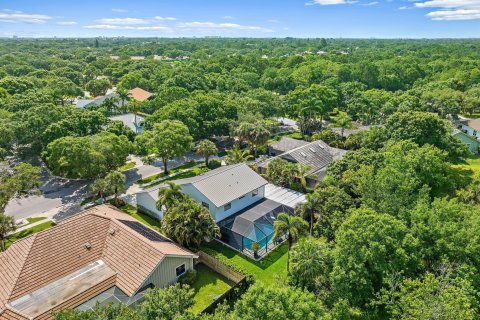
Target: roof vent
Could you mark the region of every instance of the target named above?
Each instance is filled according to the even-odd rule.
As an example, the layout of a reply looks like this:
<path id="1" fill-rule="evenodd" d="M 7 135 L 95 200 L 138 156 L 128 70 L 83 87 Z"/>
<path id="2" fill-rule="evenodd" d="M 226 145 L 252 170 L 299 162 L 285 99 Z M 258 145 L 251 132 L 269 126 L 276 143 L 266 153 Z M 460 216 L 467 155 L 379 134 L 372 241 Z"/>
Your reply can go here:
<path id="1" fill-rule="evenodd" d="M 93 247 L 92 246 L 91 244 L 87 242 L 88 243 L 85 243 L 84 247 L 88 250 L 89 250 Z"/>
<path id="2" fill-rule="evenodd" d="M 311 148 L 309 148 L 310 151 L 314 153 L 316 153 L 315 149 Z"/>
<path id="3" fill-rule="evenodd" d="M 322 146 L 324 145 L 318 144 L 320 148 L 324 149 L 326 147 Z"/>
<path id="4" fill-rule="evenodd" d="M 111 236 L 115 235 L 116 231 L 115 229 L 111 229 L 110 228 L 109 233 Z"/>
<path id="5" fill-rule="evenodd" d="M 304 152 L 300 152 L 303 157 L 307 157 L 307 156 Z"/>

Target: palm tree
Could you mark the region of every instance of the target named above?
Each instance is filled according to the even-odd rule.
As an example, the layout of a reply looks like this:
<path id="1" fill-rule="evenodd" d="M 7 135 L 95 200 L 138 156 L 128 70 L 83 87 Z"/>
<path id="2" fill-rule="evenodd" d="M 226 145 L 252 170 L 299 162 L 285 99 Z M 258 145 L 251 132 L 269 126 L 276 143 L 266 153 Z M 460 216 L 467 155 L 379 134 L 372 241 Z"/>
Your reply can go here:
<path id="1" fill-rule="evenodd" d="M 161 211 L 164 206 L 166 211 L 177 203 L 185 199 L 185 195 L 182 191 L 180 186 L 171 181 L 167 181 L 166 183 L 169 187 L 160 188 L 158 192 L 158 200 L 156 203 L 156 208 Z"/>
<path id="2" fill-rule="evenodd" d="M 0 213 L 0 248 L 2 252 L 5 251 L 5 239 L 8 233 L 12 232 L 16 230 L 16 226 L 15 221 L 13 216 L 7 215 Z"/>
<path id="3" fill-rule="evenodd" d="M 141 104 L 140 102 L 135 100 L 136 101 L 132 101 L 127 105 L 128 111 L 134 113 L 134 123 L 137 123 L 137 114 L 140 110 L 141 112 Z"/>
<path id="4" fill-rule="evenodd" d="M 264 121 L 256 121 L 255 123 L 247 122 L 243 122 L 235 129 L 235 134 L 239 140 L 248 142 L 250 146 L 254 151 L 255 157 L 257 156 L 258 147 L 265 145 L 270 137 L 270 132 L 267 127 Z"/>
<path id="5" fill-rule="evenodd" d="M 243 163 L 253 158 L 253 156 L 249 154 L 249 150 L 241 150 L 239 145 L 237 143 L 232 149 L 227 151 L 227 155 L 225 158 L 226 163 L 230 164 L 234 164 Z"/>
<path id="6" fill-rule="evenodd" d="M 122 173 L 118 171 L 111 171 L 105 178 L 105 180 L 107 185 L 114 194 L 114 199 L 115 203 L 118 207 L 118 194 L 122 192 L 123 192 L 124 188 L 125 188 L 126 176 Z"/>
<path id="7" fill-rule="evenodd" d="M 276 239 L 283 235 L 287 235 L 288 250 L 287 253 L 287 273 L 289 269 L 289 262 L 290 250 L 293 244 L 299 237 L 308 227 L 307 222 L 300 217 L 291 216 L 286 213 L 280 213 L 274 223 L 274 233 L 273 238 Z"/>
<path id="8" fill-rule="evenodd" d="M 304 219 L 308 219 L 310 224 L 310 235 L 313 235 L 313 227 L 315 214 L 318 213 L 318 204 L 317 199 L 314 194 L 308 194 L 306 195 L 307 201 L 299 205 L 298 210 Z"/>
<path id="9" fill-rule="evenodd" d="M 117 89 L 117 94 L 121 102 L 121 106 L 123 110 L 121 110 L 125 113 L 126 112 L 126 108 L 125 107 L 127 101 L 127 104 L 130 100 L 131 99 L 129 93 L 124 89 L 119 89 L 118 91 Z"/>
<path id="10" fill-rule="evenodd" d="M 329 126 L 336 128 L 341 128 L 341 133 L 342 139 L 344 136 L 344 130 L 346 129 L 350 129 L 354 127 L 352 121 L 351 117 L 345 112 L 341 111 L 339 111 L 337 116 L 331 116 L 332 122 Z"/>
<path id="11" fill-rule="evenodd" d="M 91 192 L 95 195 L 103 199 L 105 196 L 106 191 L 108 188 L 108 186 L 106 180 L 102 178 L 99 178 L 95 180 L 90 187 Z"/>
<path id="12" fill-rule="evenodd" d="M 308 187 L 307 184 L 307 178 L 312 177 L 314 177 L 314 175 L 310 173 L 309 174 L 310 168 L 310 166 L 301 164 L 302 163 L 298 163 L 296 167 L 296 169 L 295 176 L 299 179 L 302 186 L 306 191 Z"/>
<path id="13" fill-rule="evenodd" d="M 110 97 L 106 97 L 102 104 L 110 113 L 113 113 L 117 108 L 118 98 L 117 98 L 113 96 L 108 96 Z"/>
<path id="14" fill-rule="evenodd" d="M 197 250 L 203 241 L 212 239 L 215 236 L 220 236 L 220 230 L 218 226 L 215 222 L 209 210 L 199 204 L 187 196 L 183 201 L 177 203 L 169 209 L 168 215 L 165 215 L 161 222 L 162 231 L 169 237 L 173 238 L 177 242 L 182 245 Z"/>
<path id="15" fill-rule="evenodd" d="M 218 153 L 218 150 L 215 144 L 209 140 L 205 139 L 201 141 L 200 141 L 196 147 L 196 150 L 197 154 L 203 156 L 205 159 L 205 166 L 209 167 L 208 166 L 208 163 L 209 157 Z"/>

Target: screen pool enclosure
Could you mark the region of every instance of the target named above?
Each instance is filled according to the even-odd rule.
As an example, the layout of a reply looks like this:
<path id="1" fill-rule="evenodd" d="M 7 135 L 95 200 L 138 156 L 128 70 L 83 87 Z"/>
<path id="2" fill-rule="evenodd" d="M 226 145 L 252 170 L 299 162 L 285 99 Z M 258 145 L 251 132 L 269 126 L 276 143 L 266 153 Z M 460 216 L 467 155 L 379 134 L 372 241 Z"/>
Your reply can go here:
<path id="1" fill-rule="evenodd" d="M 273 239 L 274 231 L 274 223 L 278 215 L 283 212 L 291 215 L 295 214 L 293 208 L 284 205 L 269 199 L 262 199 L 231 216 L 223 220 L 218 223 L 221 233 L 221 240 L 238 251 L 256 258 L 265 255 L 277 245 L 283 239 Z M 258 243 L 257 256 L 254 255 L 254 243 Z"/>

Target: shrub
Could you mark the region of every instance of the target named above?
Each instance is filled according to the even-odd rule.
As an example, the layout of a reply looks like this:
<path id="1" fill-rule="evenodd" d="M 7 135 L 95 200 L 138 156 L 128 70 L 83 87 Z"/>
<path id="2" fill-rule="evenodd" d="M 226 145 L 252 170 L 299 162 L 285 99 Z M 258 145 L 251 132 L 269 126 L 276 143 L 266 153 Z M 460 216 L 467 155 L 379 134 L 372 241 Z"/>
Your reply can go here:
<path id="1" fill-rule="evenodd" d="M 209 161 L 208 168 L 212 170 L 217 168 L 221 167 L 221 160 L 217 159 L 213 159 Z"/>
<path id="2" fill-rule="evenodd" d="M 197 276 L 197 271 L 192 269 L 193 270 L 188 270 L 183 276 L 182 275 L 178 281 L 181 285 L 187 285 L 192 286 Z"/>

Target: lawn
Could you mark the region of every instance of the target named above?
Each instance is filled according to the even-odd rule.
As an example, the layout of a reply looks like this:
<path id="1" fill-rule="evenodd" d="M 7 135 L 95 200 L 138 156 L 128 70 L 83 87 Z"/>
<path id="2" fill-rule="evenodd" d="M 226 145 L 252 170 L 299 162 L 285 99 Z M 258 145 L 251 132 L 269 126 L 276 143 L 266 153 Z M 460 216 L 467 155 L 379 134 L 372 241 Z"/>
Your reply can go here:
<path id="1" fill-rule="evenodd" d="M 127 163 L 119 168 L 118 171 L 120 171 L 120 172 L 134 168 L 136 164 L 135 162 L 127 162 Z"/>
<path id="2" fill-rule="evenodd" d="M 478 156 L 472 156 L 466 160 L 466 163 L 462 165 L 469 169 L 476 173 L 480 173 L 480 156 L 476 155 Z"/>
<path id="3" fill-rule="evenodd" d="M 287 278 L 286 266 L 287 258 L 287 250 L 288 248 L 286 243 L 283 244 L 259 262 L 254 261 L 235 251 L 227 247 L 222 245 L 216 241 L 212 241 L 202 248 L 205 252 L 215 257 L 228 265 L 235 265 L 252 275 L 258 281 L 268 285 L 278 283 L 278 278 L 283 279 Z"/>
<path id="4" fill-rule="evenodd" d="M 39 221 L 45 220 L 47 218 L 45 217 L 35 217 L 31 218 L 27 218 L 28 224 L 25 225 L 27 225 L 38 222 Z"/>
<path id="5" fill-rule="evenodd" d="M 159 228 L 160 226 L 160 222 L 156 219 L 147 215 L 137 212 L 137 209 L 131 205 L 127 203 L 125 203 L 125 204 L 117 208 L 133 217 L 139 221 L 151 227 L 155 227 Z M 108 201 L 111 204 L 113 204 L 114 200 L 112 199 Z"/>
<path id="6" fill-rule="evenodd" d="M 5 239 L 5 243 L 7 248 L 14 242 L 20 239 L 24 238 L 33 234 L 49 228 L 55 225 L 54 221 L 49 221 L 35 226 L 13 234 L 9 236 Z"/>
<path id="7" fill-rule="evenodd" d="M 189 178 L 194 177 L 205 172 L 205 167 L 199 167 L 191 170 L 180 173 L 157 182 L 151 184 L 147 186 L 144 186 L 144 188 L 149 188 L 155 186 L 159 184 L 162 184 L 168 181 L 173 181 L 181 179 Z"/>
<path id="8" fill-rule="evenodd" d="M 189 162 L 184 164 L 184 165 L 173 168 L 169 170 L 169 174 L 172 174 L 178 172 L 182 170 L 189 169 L 203 162 L 201 161 L 191 161 Z M 160 178 L 164 177 L 166 175 L 162 172 L 136 181 L 136 183 L 141 184 L 145 184 L 151 182 Z"/>
<path id="9" fill-rule="evenodd" d="M 214 271 L 203 264 L 200 264 L 196 266 L 197 275 L 195 281 L 192 285 L 192 287 L 195 291 L 194 302 L 194 306 L 190 310 L 192 313 L 197 314 L 204 310 L 207 307 L 214 301 L 214 298 L 223 294 L 229 290 L 233 285 L 233 283 L 219 274 Z"/>

